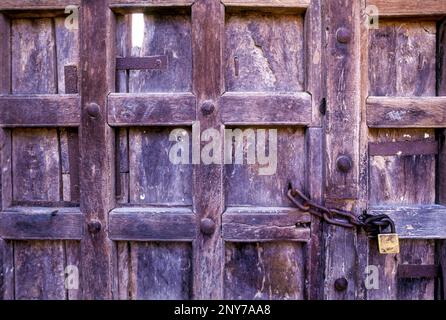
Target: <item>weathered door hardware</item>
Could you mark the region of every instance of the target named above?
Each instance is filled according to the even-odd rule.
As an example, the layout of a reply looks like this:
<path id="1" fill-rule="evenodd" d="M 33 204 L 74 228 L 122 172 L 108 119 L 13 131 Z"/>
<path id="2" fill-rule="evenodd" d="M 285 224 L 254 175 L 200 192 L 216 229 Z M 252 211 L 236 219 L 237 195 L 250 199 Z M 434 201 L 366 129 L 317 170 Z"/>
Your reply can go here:
<path id="1" fill-rule="evenodd" d="M 290 183 L 287 195 L 291 202 L 302 211 L 307 212 L 330 224 L 347 228 L 362 228 L 371 238 L 378 237 L 378 241 L 382 241 L 380 247 L 380 253 L 398 253 L 399 249 L 398 242 L 398 236 L 395 231 L 395 226 L 393 221 L 387 214 L 373 215 L 365 213 L 357 217 L 354 213 L 342 210 L 330 208 L 312 202 L 304 193 L 297 189 L 293 188 Z M 388 244 L 387 250 L 381 250 L 385 244 Z M 385 233 L 386 228 L 390 228 L 391 233 Z M 297 197 L 301 198 L 301 203 L 295 198 Z"/>

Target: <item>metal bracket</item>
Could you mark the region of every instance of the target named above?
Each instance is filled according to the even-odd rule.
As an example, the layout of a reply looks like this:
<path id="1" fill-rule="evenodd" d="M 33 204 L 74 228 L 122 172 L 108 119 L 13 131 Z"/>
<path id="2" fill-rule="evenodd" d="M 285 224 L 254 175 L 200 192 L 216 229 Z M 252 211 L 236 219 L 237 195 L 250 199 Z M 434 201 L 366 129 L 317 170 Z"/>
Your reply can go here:
<path id="1" fill-rule="evenodd" d="M 119 70 L 163 70 L 167 69 L 168 60 L 166 55 L 161 55 L 157 56 L 137 57 L 120 57 L 116 58 L 116 69 Z"/>

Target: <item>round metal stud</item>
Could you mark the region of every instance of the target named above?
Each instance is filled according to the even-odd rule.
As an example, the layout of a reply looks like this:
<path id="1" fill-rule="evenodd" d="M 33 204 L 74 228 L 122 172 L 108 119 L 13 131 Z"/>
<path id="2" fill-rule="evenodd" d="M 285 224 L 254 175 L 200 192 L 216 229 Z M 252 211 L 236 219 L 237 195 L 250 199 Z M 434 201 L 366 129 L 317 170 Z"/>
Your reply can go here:
<path id="1" fill-rule="evenodd" d="M 215 224 L 213 220 L 209 218 L 203 218 L 200 222 L 200 229 L 203 234 L 207 235 L 211 235 L 214 233 L 215 229 Z"/>
<path id="2" fill-rule="evenodd" d="M 100 114 L 100 108 L 98 104 L 94 103 L 88 103 L 87 106 L 87 112 L 90 117 L 95 118 L 99 116 Z"/>
<path id="3" fill-rule="evenodd" d="M 334 285 L 335 289 L 338 291 L 344 291 L 346 290 L 348 286 L 348 282 L 346 278 L 342 277 L 335 280 Z"/>
<path id="4" fill-rule="evenodd" d="M 350 171 L 352 167 L 352 161 L 350 157 L 345 155 L 344 155 L 337 157 L 336 163 L 338 170 L 344 173 L 346 173 Z"/>
<path id="5" fill-rule="evenodd" d="M 212 114 L 214 112 L 215 108 L 215 106 L 213 102 L 208 100 L 209 101 L 204 101 L 201 107 L 201 110 L 202 114 L 206 116 Z"/>
<path id="6" fill-rule="evenodd" d="M 96 234 L 101 231 L 102 227 L 102 225 L 100 221 L 98 220 L 93 220 L 88 223 L 88 231 L 93 234 Z"/>
<path id="7" fill-rule="evenodd" d="M 350 30 L 344 27 L 342 27 L 337 30 L 336 35 L 337 41 L 344 44 L 350 42 L 351 38 L 351 34 Z"/>

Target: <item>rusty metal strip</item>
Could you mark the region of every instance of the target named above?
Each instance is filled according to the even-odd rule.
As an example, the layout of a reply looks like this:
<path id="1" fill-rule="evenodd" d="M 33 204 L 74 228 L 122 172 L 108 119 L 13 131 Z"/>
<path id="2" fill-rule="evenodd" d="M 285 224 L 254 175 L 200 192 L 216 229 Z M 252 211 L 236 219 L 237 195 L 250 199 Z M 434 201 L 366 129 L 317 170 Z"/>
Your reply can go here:
<path id="1" fill-rule="evenodd" d="M 118 57 L 116 60 L 116 69 L 119 70 L 162 70 L 167 68 L 167 55 L 161 55 L 159 56 L 135 57 Z"/>
<path id="2" fill-rule="evenodd" d="M 398 266 L 397 277 L 400 278 L 438 278 L 441 274 L 439 265 L 418 265 L 406 264 L 402 264 Z"/>
<path id="3" fill-rule="evenodd" d="M 434 155 L 438 154 L 439 150 L 439 146 L 437 141 L 430 141 L 421 140 L 417 141 L 405 141 L 395 142 L 373 143 L 369 143 L 369 156 L 397 156 L 420 155 Z"/>
<path id="4" fill-rule="evenodd" d="M 68 94 L 77 94 L 78 92 L 78 77 L 77 66 L 75 65 L 67 65 L 64 67 L 65 87 L 65 93 Z"/>
<path id="5" fill-rule="evenodd" d="M 76 129 L 69 129 L 67 133 L 68 133 L 67 144 L 68 142 L 68 156 L 69 160 L 70 182 L 70 196 L 72 202 L 79 202 L 80 198 L 80 193 L 79 170 L 79 145 L 78 134 Z"/>

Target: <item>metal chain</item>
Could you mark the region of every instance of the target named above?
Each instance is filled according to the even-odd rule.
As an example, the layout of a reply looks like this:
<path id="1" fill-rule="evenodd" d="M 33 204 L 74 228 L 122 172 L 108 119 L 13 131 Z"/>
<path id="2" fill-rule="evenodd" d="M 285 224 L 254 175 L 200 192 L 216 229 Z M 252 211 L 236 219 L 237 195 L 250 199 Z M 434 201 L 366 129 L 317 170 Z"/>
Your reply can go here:
<path id="1" fill-rule="evenodd" d="M 354 213 L 342 210 L 325 207 L 314 202 L 302 192 L 298 189 L 294 188 L 290 185 L 287 195 L 291 202 L 302 211 L 307 212 L 330 224 L 347 228 L 363 228 L 369 236 L 374 237 L 390 226 L 391 231 L 394 232 L 395 228 L 394 222 L 392 220 L 388 215 L 383 214 L 377 215 L 373 215 L 365 213 L 357 217 Z M 296 199 L 300 197 L 300 201 Z"/>

